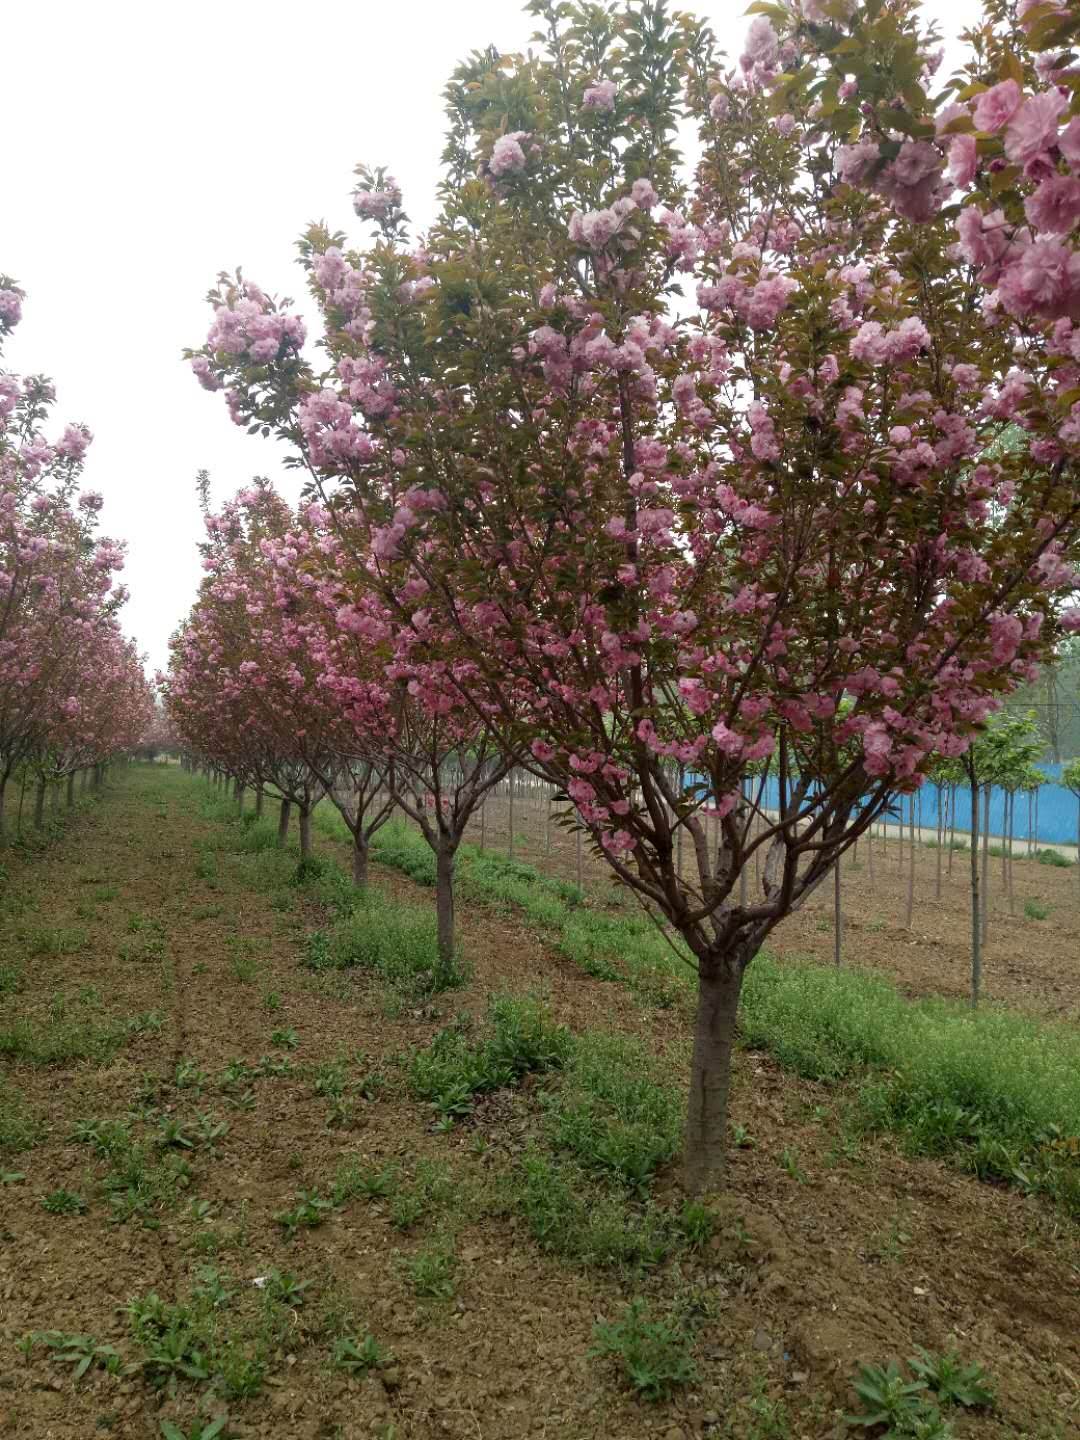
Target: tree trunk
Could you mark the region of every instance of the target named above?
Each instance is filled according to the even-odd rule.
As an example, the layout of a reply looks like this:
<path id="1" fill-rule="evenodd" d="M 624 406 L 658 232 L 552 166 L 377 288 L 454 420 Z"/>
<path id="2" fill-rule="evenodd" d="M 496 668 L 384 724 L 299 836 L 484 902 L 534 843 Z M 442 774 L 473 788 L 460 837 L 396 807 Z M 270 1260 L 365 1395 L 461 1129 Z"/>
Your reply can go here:
<path id="1" fill-rule="evenodd" d="M 366 889 L 368 881 L 368 867 L 369 853 L 368 842 L 359 828 L 353 839 L 352 877 L 354 885 L 359 889 Z"/>
<path id="2" fill-rule="evenodd" d="M 0 838 L 5 834 L 5 798 L 8 774 L 0 775 Z"/>
<path id="3" fill-rule="evenodd" d="M 299 807 L 298 817 L 299 828 L 300 858 L 302 862 L 311 856 L 311 806 L 302 803 Z"/>
<path id="4" fill-rule="evenodd" d="M 683 840 L 684 826 L 677 822 L 682 819 L 676 814 L 676 874 L 681 880 L 683 865 Z M 677 792 L 681 803 L 684 791 L 685 779 L 684 767 L 679 765 L 677 775 Z M 740 876 L 740 904 L 745 908 L 746 900 L 746 880 L 744 867 Z M 741 782 L 741 790 L 745 799 L 745 782 Z"/>
<path id="5" fill-rule="evenodd" d="M 760 847 L 756 847 L 754 853 L 755 896 L 760 894 Z M 871 859 L 871 889 L 873 885 L 872 864 Z M 755 815 L 755 825 L 757 822 Z"/>
<path id="6" fill-rule="evenodd" d="M 436 854 L 437 960 L 436 982 L 442 989 L 450 983 L 455 973 L 455 912 L 454 877 L 456 854 L 456 844 L 444 836 L 440 836 Z"/>
<path id="7" fill-rule="evenodd" d="M 875 881 L 874 878 L 874 866 L 873 823 L 871 823 L 867 835 L 868 878 L 870 890 L 873 894 Z M 757 852 L 755 852 L 755 861 L 757 857 Z"/>
<path id="8" fill-rule="evenodd" d="M 685 1184 L 692 1195 L 720 1188 L 724 1176 L 727 1144 L 727 1117 L 731 1067 L 742 973 L 741 967 L 714 962 L 700 969 L 688 1110 L 685 1159 Z"/>
<path id="9" fill-rule="evenodd" d="M 278 844 L 283 846 L 287 842 L 291 810 L 291 800 L 283 798 L 280 804 L 279 819 L 277 836 Z"/>
<path id="10" fill-rule="evenodd" d="M 235 799 L 238 813 L 242 815 L 244 811 L 244 807 L 245 787 L 238 782 L 235 788 Z"/>
<path id="11" fill-rule="evenodd" d="M 261 819 L 264 812 L 264 790 L 260 785 L 256 790 L 256 807 L 255 809 L 256 817 Z"/>
<path id="12" fill-rule="evenodd" d="M 514 829 L 515 815 L 514 811 L 515 791 L 515 782 L 514 771 L 511 770 L 508 777 L 508 834 L 507 857 L 512 859 L 514 851 Z"/>
<path id="13" fill-rule="evenodd" d="M 841 966 L 842 954 L 842 938 L 843 926 L 840 861 L 838 857 L 834 866 L 834 962 L 837 967 Z"/>
<path id="14" fill-rule="evenodd" d="M 973 1010 L 978 1007 L 981 984 L 982 917 L 980 911 L 980 893 L 978 839 L 978 815 L 979 799 L 977 783 L 971 782 L 971 836 L 970 859 L 971 885 L 971 1003 Z"/>
<path id="15" fill-rule="evenodd" d="M 75 772 L 71 771 L 67 777 L 66 796 L 66 804 L 68 809 L 73 808 L 75 801 Z"/>
<path id="16" fill-rule="evenodd" d="M 46 783 L 43 778 L 38 781 L 35 792 L 34 815 L 33 819 L 35 827 L 39 829 L 43 827 L 46 795 Z"/>
<path id="17" fill-rule="evenodd" d="M 79 790 L 80 788 L 80 793 L 84 793 L 87 787 L 88 774 L 88 770 L 84 768 L 81 772 Z"/>
<path id="18" fill-rule="evenodd" d="M 950 817 L 948 874 L 950 879 L 953 871 L 953 863 L 956 834 L 956 814 L 959 801 L 958 786 L 950 785 L 949 813 Z"/>
<path id="19" fill-rule="evenodd" d="M 935 899 L 940 902 L 942 893 L 942 851 L 945 837 L 944 792 L 939 785 L 936 789 L 937 811 L 937 844 L 935 890 Z"/>
<path id="20" fill-rule="evenodd" d="M 987 784 L 984 788 L 983 811 L 982 855 L 982 868 L 980 897 L 982 922 L 981 937 L 984 946 L 987 940 L 989 919 L 988 910 L 989 878 L 989 841 L 991 786 Z"/>
<path id="21" fill-rule="evenodd" d="M 1004 794 L 1001 878 L 1003 893 L 1008 894 L 1008 857 L 1009 835 L 1009 812 L 1010 796 L 1008 790 Z"/>
<path id="22" fill-rule="evenodd" d="M 914 901 L 915 877 L 915 796 L 911 795 L 909 799 L 909 860 L 905 920 L 905 925 L 908 930 L 912 930 Z"/>

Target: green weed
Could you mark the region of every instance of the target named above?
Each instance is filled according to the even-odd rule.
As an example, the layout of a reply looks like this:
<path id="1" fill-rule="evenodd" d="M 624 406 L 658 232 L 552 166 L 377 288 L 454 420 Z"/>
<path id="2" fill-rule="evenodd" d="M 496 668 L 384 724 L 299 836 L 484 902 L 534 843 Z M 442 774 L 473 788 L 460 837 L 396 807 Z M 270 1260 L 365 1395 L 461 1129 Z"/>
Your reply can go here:
<path id="1" fill-rule="evenodd" d="M 403 906 L 386 902 L 371 894 L 366 894 L 329 931 L 312 931 L 307 940 L 306 963 L 310 969 L 361 969 L 376 975 L 391 987 L 407 995 L 422 995 L 463 983 L 464 973 L 459 969 L 445 976 L 439 964 L 434 916 L 425 908 Z"/>
<path id="2" fill-rule="evenodd" d="M 936 1356 L 919 1347 L 916 1355 L 908 1363 L 913 1373 L 933 1391 L 942 1403 L 971 1409 L 992 1407 L 995 1403 L 993 1393 L 984 1370 L 978 1364 L 965 1364 L 953 1350 Z"/>
<path id="3" fill-rule="evenodd" d="M 669 1320 L 650 1320 L 645 1302 L 637 1300 L 629 1306 L 620 1320 L 611 1323 L 601 1322 L 594 1327 L 594 1342 L 589 1355 L 601 1358 L 614 1358 L 635 1392 L 645 1399 L 654 1402 L 670 1398 L 676 1390 L 693 1382 L 698 1374 L 692 1355 L 692 1338 L 684 1328 Z"/>
<path id="4" fill-rule="evenodd" d="M 52 1353 L 53 1358 L 59 1363 L 73 1365 L 73 1378 L 77 1381 L 84 1377 L 91 1368 L 100 1368 L 112 1375 L 120 1374 L 124 1368 L 122 1357 L 113 1346 L 101 1343 L 90 1335 L 51 1330 L 40 1332 L 35 1332 L 27 1338 L 28 1342 L 45 1345 Z"/>
<path id="5" fill-rule="evenodd" d="M 79 1194 L 60 1187 L 42 1197 L 42 1207 L 50 1214 L 69 1216 L 85 1213 L 87 1206 L 85 1199 Z"/>
<path id="6" fill-rule="evenodd" d="M 372 1335 L 367 1334 L 361 1339 L 346 1336 L 340 1337 L 333 1344 L 331 1358 L 332 1367 L 355 1377 L 365 1375 L 372 1370 L 384 1368 L 391 1363 L 393 1357 L 389 1351 L 380 1346 Z"/>
<path id="7" fill-rule="evenodd" d="M 373 1166 L 365 1166 L 355 1157 L 349 1157 L 339 1165 L 331 1191 L 332 1205 L 339 1207 L 356 1196 L 372 1199 L 383 1198 L 392 1194 L 399 1180 L 399 1172 L 392 1167 L 377 1169 Z"/>
<path id="8" fill-rule="evenodd" d="M 332 1201 L 320 1195 L 317 1190 L 300 1192 L 297 1202 L 292 1208 L 278 1212 L 274 1216 L 275 1221 L 283 1227 L 287 1239 L 291 1239 L 303 1228 L 316 1228 L 324 1223 L 334 1207 Z"/>
<path id="9" fill-rule="evenodd" d="M 448 1299 L 454 1295 L 456 1287 L 455 1276 L 457 1265 L 457 1259 L 450 1240 L 443 1239 L 424 1247 L 402 1261 L 402 1266 L 416 1295 L 421 1298 Z"/>

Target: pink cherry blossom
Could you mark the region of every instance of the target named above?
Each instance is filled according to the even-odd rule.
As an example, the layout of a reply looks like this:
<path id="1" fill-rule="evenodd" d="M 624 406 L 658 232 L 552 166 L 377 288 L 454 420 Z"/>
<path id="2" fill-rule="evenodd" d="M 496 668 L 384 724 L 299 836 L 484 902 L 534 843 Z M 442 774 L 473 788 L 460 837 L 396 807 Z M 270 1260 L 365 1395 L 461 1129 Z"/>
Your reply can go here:
<path id="1" fill-rule="evenodd" d="M 1060 117 L 1068 106 L 1067 98 L 1055 89 L 1031 96 L 1021 104 L 1008 122 L 1005 139 L 1006 156 L 1015 164 L 1025 165 L 1042 155 L 1057 141 Z"/>
<path id="2" fill-rule="evenodd" d="M 617 91 L 617 86 L 613 80 L 601 80 L 588 87 L 585 91 L 583 97 L 583 108 L 609 112 L 614 110 Z"/>
<path id="3" fill-rule="evenodd" d="M 1003 128 L 1013 117 L 1020 105 L 1022 96 L 1019 84 L 1014 80 L 1008 79 L 982 92 L 977 98 L 973 112 L 973 120 L 977 129 L 984 132 L 995 133 Z"/>

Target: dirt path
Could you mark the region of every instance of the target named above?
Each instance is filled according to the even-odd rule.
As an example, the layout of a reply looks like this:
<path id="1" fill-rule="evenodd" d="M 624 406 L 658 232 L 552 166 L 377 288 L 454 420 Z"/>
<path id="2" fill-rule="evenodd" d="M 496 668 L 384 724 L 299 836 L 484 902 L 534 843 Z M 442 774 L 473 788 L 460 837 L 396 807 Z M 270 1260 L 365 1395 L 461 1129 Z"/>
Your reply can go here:
<path id="1" fill-rule="evenodd" d="M 478 909 L 462 913 L 462 945 L 474 973 L 467 989 L 401 1009 L 363 972 L 311 972 L 300 965 L 306 935 L 326 918 L 309 891 L 288 882 L 279 856 L 245 847 L 245 832 L 200 814 L 201 787 L 173 771 L 133 770 L 44 857 L 8 859 L 0 908 L 0 1435 L 70 1440 L 101 1434 L 162 1440 L 173 1421 L 185 1438 L 227 1411 L 227 1435 L 306 1440 L 651 1436 L 778 1440 L 839 1435 L 854 1366 L 954 1345 L 994 1376 L 999 1410 L 958 1424 L 957 1435 L 1064 1440 L 1080 1422 L 1080 1273 L 1075 1235 L 1046 1205 L 845 1134 L 842 1096 L 783 1074 L 762 1056 L 740 1055 L 733 1116 L 749 1143 L 733 1152 L 730 1196 L 713 1239 L 644 1271 L 570 1264 L 543 1254 L 507 1197 L 507 1177 L 540 1130 L 534 1092 L 501 1092 L 445 1134 L 407 1091 L 401 1059 L 458 1013 L 482 1015 L 489 993 L 542 986 L 553 1014 L 579 1034 L 600 1028 L 644 1037 L 659 1067 L 678 1076 L 687 1050 L 686 1019 L 676 1010 L 643 1009 L 627 990 L 586 978 L 520 925 Z M 691 1319 L 697 1380 L 657 1406 L 635 1400 L 610 1363 L 589 1357 L 594 1325 L 640 1296 L 656 1314 Z M 83 1378 L 44 1341 L 15 1348 L 24 1336 L 53 1331 L 93 1337 Z M 397 875 L 378 872 L 374 882 L 395 903 L 428 906 L 431 897 Z M 393 1177 L 370 1199 L 355 1177 Z M 382 1354 L 366 1367 L 356 1355 L 369 1335 Z M 663 1175 L 657 1201 L 677 1200 Z"/>

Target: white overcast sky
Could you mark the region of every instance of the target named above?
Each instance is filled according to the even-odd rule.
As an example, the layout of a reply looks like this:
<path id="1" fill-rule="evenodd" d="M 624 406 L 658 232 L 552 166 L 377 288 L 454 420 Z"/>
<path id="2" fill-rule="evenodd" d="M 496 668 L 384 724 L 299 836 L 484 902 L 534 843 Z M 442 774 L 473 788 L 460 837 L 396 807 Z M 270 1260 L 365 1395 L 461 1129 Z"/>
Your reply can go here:
<path id="1" fill-rule="evenodd" d="M 128 542 L 126 626 L 155 667 L 166 663 L 168 636 L 191 605 L 200 574 L 195 546 L 202 532 L 194 490 L 195 472 L 207 467 L 218 503 L 256 473 L 269 474 L 293 500 L 299 483 L 280 468 L 280 447 L 234 428 L 219 397 L 202 392 L 179 356 L 182 346 L 202 343 L 210 314 L 202 298 L 219 270 L 238 266 L 270 292 L 303 295 L 293 242 L 310 219 L 359 234 L 348 202 L 355 163 L 386 164 L 402 185 L 409 214 L 422 224 L 431 214 L 443 138 L 442 89 L 455 61 L 490 42 L 507 51 L 524 47 L 534 24 L 514 0 L 327 0 L 308 6 L 274 0 L 190 0 L 171 6 L 132 0 L 12 0 L 0 20 L 0 133 L 4 138 L 4 172 L 0 206 L 0 267 L 27 290 L 24 318 L 4 352 L 7 369 L 50 373 L 58 388 L 57 420 L 83 420 L 95 432 L 84 480 L 105 495 L 103 531 Z M 685 3 L 711 21 L 730 55 L 738 54 L 746 5 L 719 0 Z M 978 16 L 978 0 L 928 0 L 924 7 L 950 39 Z"/>

